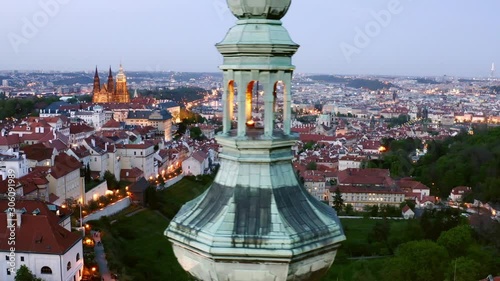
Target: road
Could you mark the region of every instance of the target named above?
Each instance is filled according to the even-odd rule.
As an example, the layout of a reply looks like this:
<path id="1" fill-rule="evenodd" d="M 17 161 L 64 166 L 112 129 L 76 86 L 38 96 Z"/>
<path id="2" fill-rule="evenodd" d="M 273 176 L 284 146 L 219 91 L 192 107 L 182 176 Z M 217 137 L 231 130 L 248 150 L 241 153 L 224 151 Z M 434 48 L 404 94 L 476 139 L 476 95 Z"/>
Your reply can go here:
<path id="1" fill-rule="evenodd" d="M 101 275 L 103 281 L 114 281 L 111 277 L 107 263 L 106 257 L 105 256 L 104 247 L 101 240 L 100 233 L 92 230 L 91 233 L 95 243 L 94 251 L 95 253 L 95 260 L 97 263 L 99 267 L 99 271 Z"/>

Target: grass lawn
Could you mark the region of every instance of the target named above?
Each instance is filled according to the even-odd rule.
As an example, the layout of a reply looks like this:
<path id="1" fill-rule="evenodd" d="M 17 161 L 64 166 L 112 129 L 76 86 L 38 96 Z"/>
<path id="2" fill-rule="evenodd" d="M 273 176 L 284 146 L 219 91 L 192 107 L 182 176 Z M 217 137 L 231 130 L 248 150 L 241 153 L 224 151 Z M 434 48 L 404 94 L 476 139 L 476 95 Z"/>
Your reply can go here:
<path id="1" fill-rule="evenodd" d="M 94 226 L 101 229 L 107 258 L 112 272 L 118 272 L 122 281 L 162 281 L 166 280 L 175 281 L 193 280 L 179 265 L 173 253 L 171 244 L 163 234 L 169 222 L 165 217 L 171 219 L 184 203 L 194 198 L 206 190 L 213 178 L 207 176 L 196 179 L 192 177 L 187 177 L 174 186 L 156 193 L 156 208 L 165 216 L 162 216 L 153 210 L 147 209 L 129 217 L 125 216 L 135 210 L 131 207 L 114 216 L 90 223 Z M 351 260 L 346 259 L 352 254 L 346 250 L 353 247 L 366 248 L 368 244 L 367 237 L 378 220 L 364 219 L 341 219 L 348 241 L 340 249 L 333 266 L 323 280 L 366 280 L 360 279 L 363 275 L 378 274 L 385 259 Z M 391 233 L 405 226 L 404 221 L 391 221 Z M 368 280 L 381 280 L 377 275 Z M 110 221 L 117 220 L 111 226 Z"/>
<path id="2" fill-rule="evenodd" d="M 203 176 L 198 178 L 192 177 L 186 177 L 176 184 L 164 190 L 157 192 L 158 208 L 159 211 L 168 218 L 171 219 L 175 216 L 183 204 L 195 198 L 202 193 L 209 187 L 213 180 L 212 176 Z"/>
<path id="3" fill-rule="evenodd" d="M 351 260 L 345 262 L 339 261 L 336 259 L 328 272 L 322 280 L 325 281 L 353 281 L 380 280 L 384 280 L 383 275 L 382 269 L 387 258 L 381 258 L 379 259 Z"/>
<path id="4" fill-rule="evenodd" d="M 176 281 L 191 280 L 186 272 L 179 265 L 173 253 L 171 245 L 163 233 L 167 227 L 169 222 L 163 217 L 153 210 L 147 209 L 129 217 L 123 216 L 118 218 L 114 224 L 108 227 L 101 224 L 108 262 L 113 271 L 119 270 L 120 280 L 140 281 L 144 280 L 153 281 L 157 280 L 160 281 L 169 280 Z"/>

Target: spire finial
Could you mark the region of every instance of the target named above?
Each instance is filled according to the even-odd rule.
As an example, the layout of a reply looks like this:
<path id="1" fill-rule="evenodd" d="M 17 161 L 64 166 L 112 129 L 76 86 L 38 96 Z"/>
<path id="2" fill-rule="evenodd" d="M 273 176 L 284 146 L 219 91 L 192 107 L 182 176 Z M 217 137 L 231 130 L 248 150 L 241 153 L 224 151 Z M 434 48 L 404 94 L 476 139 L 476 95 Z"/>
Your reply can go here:
<path id="1" fill-rule="evenodd" d="M 287 12 L 291 4 L 291 0 L 263 0 L 259 1 L 251 0 L 238 0 L 236 1 L 228 1 L 228 5 L 232 13 L 239 19 L 259 19 L 280 20 Z"/>

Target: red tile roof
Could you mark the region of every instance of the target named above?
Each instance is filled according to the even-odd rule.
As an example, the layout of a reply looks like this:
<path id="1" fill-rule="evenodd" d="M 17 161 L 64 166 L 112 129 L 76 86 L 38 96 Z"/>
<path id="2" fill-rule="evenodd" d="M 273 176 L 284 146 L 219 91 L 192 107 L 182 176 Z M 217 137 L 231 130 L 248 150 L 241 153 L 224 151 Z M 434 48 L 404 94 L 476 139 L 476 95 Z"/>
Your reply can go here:
<path id="1" fill-rule="evenodd" d="M 135 167 L 131 169 L 121 169 L 120 172 L 120 178 L 138 178 L 144 175 L 143 171 L 140 169 L 136 167 Z M 127 174 L 128 172 L 128 176 Z"/>
<path id="2" fill-rule="evenodd" d="M 121 126 L 120 122 L 117 121 L 112 118 L 102 126 L 104 127 L 102 128 L 120 128 Z"/>
<path id="3" fill-rule="evenodd" d="M 71 232 L 62 227 L 58 224 L 59 220 L 56 214 L 49 211 L 47 206 L 42 201 L 24 201 L 20 200 L 16 202 L 16 209 L 26 208 L 27 212 L 21 216 L 21 223 L 20 227 L 16 228 L 16 252 L 52 254 L 62 255 L 72 248 L 76 243 L 81 243 L 82 237 L 80 232 Z M 11 246 L 8 243 L 8 238 L 10 234 L 10 230 L 6 227 L 8 214 L 2 211 L 0 214 L 0 240 L 0 251 L 9 251 Z M 0 210 L 6 210 L 9 202 L 6 200 L 0 200 Z M 37 208 L 41 213 L 35 216 L 31 213 Z"/>
<path id="4" fill-rule="evenodd" d="M 390 177 L 389 169 L 361 169 L 349 168 L 338 173 L 338 180 L 339 184 L 344 185 L 374 185 L 391 186 L 393 185 L 393 181 Z"/>
<path id="5" fill-rule="evenodd" d="M 404 194 L 404 192 L 396 188 L 376 187 L 366 187 L 354 186 L 344 185 L 346 186 L 339 185 L 338 187 L 341 193 L 366 193 L 387 194 Z M 329 192 L 335 192 L 336 187 L 332 187 Z"/>
<path id="6" fill-rule="evenodd" d="M 0 145 L 3 146 L 9 146 L 18 145 L 22 142 L 21 141 L 18 134 L 13 134 L 15 135 L 1 136 L 0 137 Z"/>
<path id="7" fill-rule="evenodd" d="M 201 151 L 197 151 L 192 154 L 192 156 L 193 158 L 200 163 L 203 163 L 207 158 L 207 154 Z"/>
<path id="8" fill-rule="evenodd" d="M 87 132 L 93 132 L 94 130 L 95 129 L 85 124 L 71 124 L 70 127 L 70 134 L 77 134 Z"/>
<path id="9" fill-rule="evenodd" d="M 53 149 L 44 145 L 44 144 L 39 143 L 37 144 L 29 145 L 22 148 L 22 149 L 25 153 L 27 159 L 34 160 L 39 162 L 47 159 L 51 159 L 53 151 Z"/>
<path id="10" fill-rule="evenodd" d="M 58 179 L 72 172 L 81 168 L 82 164 L 77 159 L 72 156 L 68 155 L 64 153 L 61 153 L 55 157 L 54 164 L 54 165 L 51 169 L 50 173 L 54 178 Z"/>

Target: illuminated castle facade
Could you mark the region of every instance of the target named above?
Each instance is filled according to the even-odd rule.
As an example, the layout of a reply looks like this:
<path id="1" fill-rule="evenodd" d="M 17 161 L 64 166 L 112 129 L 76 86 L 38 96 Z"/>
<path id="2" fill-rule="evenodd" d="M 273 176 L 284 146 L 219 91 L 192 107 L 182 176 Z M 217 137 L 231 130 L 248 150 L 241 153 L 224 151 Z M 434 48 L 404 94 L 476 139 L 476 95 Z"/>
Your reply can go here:
<path id="1" fill-rule="evenodd" d="M 93 95 L 93 103 L 130 103 L 130 96 L 128 92 L 127 87 L 126 77 L 123 70 L 123 68 L 120 64 L 120 68 L 115 83 L 110 66 L 109 73 L 107 83 L 101 85 L 100 80 L 98 73 L 97 66 L 94 78 Z"/>

